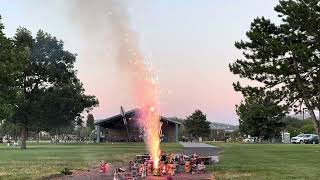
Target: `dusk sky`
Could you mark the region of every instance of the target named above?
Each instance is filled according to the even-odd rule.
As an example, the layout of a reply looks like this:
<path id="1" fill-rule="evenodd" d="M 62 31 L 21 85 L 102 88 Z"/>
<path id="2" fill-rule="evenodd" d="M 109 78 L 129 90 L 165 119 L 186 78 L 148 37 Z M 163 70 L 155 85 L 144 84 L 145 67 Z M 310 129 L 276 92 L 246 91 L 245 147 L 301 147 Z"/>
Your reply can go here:
<path id="1" fill-rule="evenodd" d="M 136 0 L 128 1 L 122 1 L 129 14 L 130 26 L 136 33 L 140 48 L 156 72 L 161 92 L 160 97 L 161 115 L 169 117 L 175 116 L 183 118 L 191 114 L 195 109 L 199 109 L 206 113 L 208 121 L 238 124 L 238 118 L 235 112 L 235 104 L 240 103 L 242 95 L 233 91 L 232 82 L 237 81 L 238 77 L 229 72 L 228 64 L 241 56 L 241 52 L 234 47 L 234 42 L 245 38 L 245 33 L 249 28 L 250 24 L 255 17 L 264 16 L 276 22 L 280 21 L 272 8 L 277 4 L 278 0 Z M 40 29 L 50 33 L 65 42 L 65 49 L 78 54 L 76 66 L 79 77 L 83 83 L 87 94 L 92 94 L 97 96 L 100 102 L 100 106 L 94 109 L 93 113 L 96 119 L 101 119 L 119 113 L 121 104 L 128 110 L 135 107 L 128 92 L 130 87 L 119 78 L 121 69 L 115 63 L 112 56 L 112 38 L 108 32 L 108 26 L 101 17 L 97 17 L 99 24 L 91 29 L 97 30 L 84 33 L 79 24 L 79 17 L 75 23 L 71 14 L 72 4 L 62 0 L 49 1 L 33 0 L 26 1 L 16 0 L 0 0 L 0 14 L 3 20 L 6 35 L 12 37 L 19 26 L 27 27 L 34 35 Z M 90 24 L 91 19 L 83 19 L 84 24 Z M 84 13 L 88 10 L 84 8 L 80 11 Z M 104 7 L 97 9 L 97 16 L 100 10 Z"/>

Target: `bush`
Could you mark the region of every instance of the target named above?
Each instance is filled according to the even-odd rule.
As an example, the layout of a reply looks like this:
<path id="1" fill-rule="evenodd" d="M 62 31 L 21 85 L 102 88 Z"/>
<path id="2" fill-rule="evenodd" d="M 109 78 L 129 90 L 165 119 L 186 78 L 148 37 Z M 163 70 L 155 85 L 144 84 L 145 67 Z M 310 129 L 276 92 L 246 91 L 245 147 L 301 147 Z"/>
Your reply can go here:
<path id="1" fill-rule="evenodd" d="M 66 175 L 71 175 L 72 173 L 72 171 L 68 168 L 64 168 L 61 172 L 60 170 L 61 174 Z"/>

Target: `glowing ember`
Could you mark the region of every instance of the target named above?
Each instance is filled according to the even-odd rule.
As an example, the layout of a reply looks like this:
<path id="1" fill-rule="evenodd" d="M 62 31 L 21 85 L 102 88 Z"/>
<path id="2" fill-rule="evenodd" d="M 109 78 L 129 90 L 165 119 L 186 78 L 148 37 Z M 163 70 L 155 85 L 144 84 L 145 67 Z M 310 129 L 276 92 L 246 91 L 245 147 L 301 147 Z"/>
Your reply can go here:
<path id="1" fill-rule="evenodd" d="M 153 112 L 154 112 L 155 108 L 154 110 L 154 107 L 150 107 L 150 111 Z"/>

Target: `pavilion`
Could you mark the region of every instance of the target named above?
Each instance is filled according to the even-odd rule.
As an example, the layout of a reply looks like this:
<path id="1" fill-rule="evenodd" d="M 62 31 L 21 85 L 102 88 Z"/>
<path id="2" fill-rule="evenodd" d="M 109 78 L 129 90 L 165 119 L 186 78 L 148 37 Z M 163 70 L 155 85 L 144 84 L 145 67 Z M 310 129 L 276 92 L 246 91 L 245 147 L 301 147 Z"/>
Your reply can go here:
<path id="1" fill-rule="evenodd" d="M 135 109 L 124 113 L 125 115 L 125 121 L 122 114 L 118 114 L 114 116 L 104 119 L 96 121 L 95 123 L 97 135 L 97 142 L 106 141 L 118 142 L 125 141 L 143 141 L 143 129 L 139 128 L 137 121 L 139 110 Z M 173 118 L 168 118 L 161 116 L 160 122 L 162 123 L 161 129 L 162 131 L 162 141 L 167 142 L 178 142 L 179 128 L 182 124 Z"/>

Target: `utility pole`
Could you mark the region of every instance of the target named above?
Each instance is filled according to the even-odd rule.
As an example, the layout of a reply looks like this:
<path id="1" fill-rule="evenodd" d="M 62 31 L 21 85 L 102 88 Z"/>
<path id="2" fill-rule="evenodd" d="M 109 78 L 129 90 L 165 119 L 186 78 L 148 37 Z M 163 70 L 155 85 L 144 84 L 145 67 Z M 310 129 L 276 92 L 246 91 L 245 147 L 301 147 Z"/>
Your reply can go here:
<path id="1" fill-rule="evenodd" d="M 304 119 L 305 115 L 304 117 L 305 114 L 305 110 L 309 108 L 303 108 L 303 121 L 305 118 Z M 319 112 L 320 114 L 320 111 Z"/>

